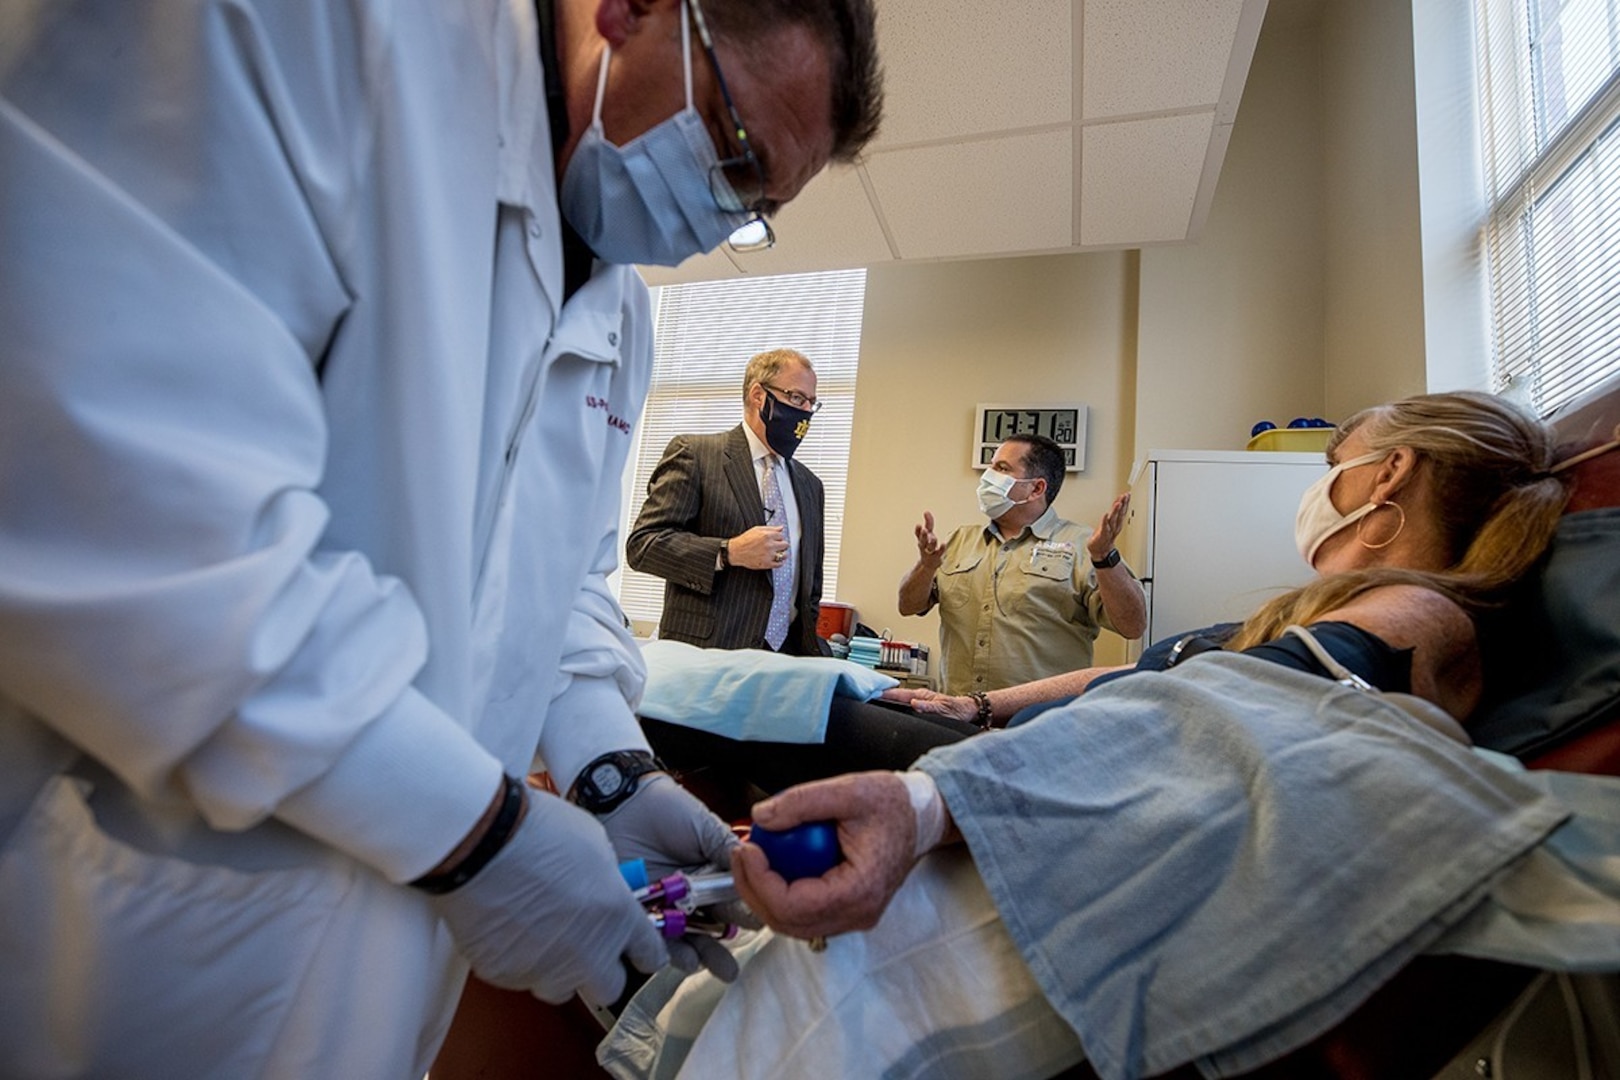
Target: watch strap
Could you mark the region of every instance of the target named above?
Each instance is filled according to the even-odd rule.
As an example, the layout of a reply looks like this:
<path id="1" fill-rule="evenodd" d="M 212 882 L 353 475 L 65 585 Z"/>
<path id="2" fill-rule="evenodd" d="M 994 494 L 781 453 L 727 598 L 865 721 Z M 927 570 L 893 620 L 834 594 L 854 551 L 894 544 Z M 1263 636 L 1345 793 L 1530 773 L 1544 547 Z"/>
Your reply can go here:
<path id="1" fill-rule="evenodd" d="M 609 813 L 631 797 L 638 790 L 640 777 L 654 772 L 667 771 L 662 763 L 650 752 L 643 750 L 619 750 L 604 754 L 591 761 L 579 774 L 567 794 L 567 800 L 599 816 Z M 595 775 L 605 766 L 615 769 L 620 777 L 620 784 L 614 791 L 604 792 L 596 782 Z"/>
<path id="2" fill-rule="evenodd" d="M 1092 559 L 1091 563 L 1094 568 L 1101 569 L 1111 568 L 1118 565 L 1121 561 L 1121 556 L 1117 548 L 1113 548 L 1109 552 L 1102 560 Z"/>

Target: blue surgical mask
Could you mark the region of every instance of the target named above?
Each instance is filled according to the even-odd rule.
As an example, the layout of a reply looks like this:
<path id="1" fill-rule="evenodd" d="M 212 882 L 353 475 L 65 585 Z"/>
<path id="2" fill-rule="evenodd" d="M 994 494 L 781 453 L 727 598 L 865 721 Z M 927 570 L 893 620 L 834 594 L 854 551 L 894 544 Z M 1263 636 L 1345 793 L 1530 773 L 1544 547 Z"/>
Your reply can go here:
<path id="1" fill-rule="evenodd" d="M 612 49 L 604 49 L 591 125 L 578 143 L 563 176 L 559 201 L 562 214 L 599 259 L 612 263 L 675 266 L 691 256 L 714 249 L 751 216 L 719 210 L 710 187 L 710 170 L 719 160 L 705 123 L 693 106 L 688 11 L 681 5 L 682 46 L 686 99 L 686 108 L 621 147 L 606 141 L 600 114 Z"/>

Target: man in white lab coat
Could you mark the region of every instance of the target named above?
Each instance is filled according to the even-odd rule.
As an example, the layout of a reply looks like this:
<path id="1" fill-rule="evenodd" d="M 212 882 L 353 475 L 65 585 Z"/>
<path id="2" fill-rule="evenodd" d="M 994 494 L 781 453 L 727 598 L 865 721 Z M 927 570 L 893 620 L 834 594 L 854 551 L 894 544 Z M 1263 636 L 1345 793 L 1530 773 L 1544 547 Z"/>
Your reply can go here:
<path id="1" fill-rule="evenodd" d="M 867 0 L 540 0 L 0 0 L 0 958 L 0 1074 L 27 1075 L 420 1077 L 444 1032 L 466 969 L 551 1000 L 618 993 L 624 956 L 645 971 L 665 952 L 615 870 L 627 854 L 673 865 L 721 855 L 725 830 L 656 771 L 630 710 L 644 674 L 609 589 L 620 474 L 651 371 L 646 290 L 626 263 L 678 262 L 794 196 L 827 161 L 851 159 L 876 129 L 879 96 Z M 590 813 L 520 783 L 537 761 Z"/>

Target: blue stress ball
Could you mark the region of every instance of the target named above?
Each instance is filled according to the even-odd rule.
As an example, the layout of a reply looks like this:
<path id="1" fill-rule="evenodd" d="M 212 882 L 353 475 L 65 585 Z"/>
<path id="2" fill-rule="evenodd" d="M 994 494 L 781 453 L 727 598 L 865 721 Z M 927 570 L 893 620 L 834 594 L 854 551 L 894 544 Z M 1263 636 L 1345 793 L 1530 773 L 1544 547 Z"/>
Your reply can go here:
<path id="1" fill-rule="evenodd" d="M 776 832 L 757 825 L 752 826 L 748 839 L 764 851 L 772 870 L 789 882 L 808 877 L 818 877 L 842 861 L 835 823 L 831 821 L 805 822 L 786 831 Z"/>

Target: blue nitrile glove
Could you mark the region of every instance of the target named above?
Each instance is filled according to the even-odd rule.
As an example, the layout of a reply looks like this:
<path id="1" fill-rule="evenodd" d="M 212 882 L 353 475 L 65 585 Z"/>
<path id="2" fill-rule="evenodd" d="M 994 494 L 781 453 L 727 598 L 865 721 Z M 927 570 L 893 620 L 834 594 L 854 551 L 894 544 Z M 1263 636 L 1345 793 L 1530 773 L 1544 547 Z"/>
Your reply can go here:
<path id="1" fill-rule="evenodd" d="M 546 1002 L 563 1003 L 577 992 L 591 1002 L 605 1005 L 618 999 L 626 982 L 622 956 L 639 970 L 653 973 L 669 959 L 665 945 L 620 875 L 612 848 L 601 825 L 588 813 L 555 796 L 528 793 L 528 810 L 508 842 L 468 884 L 430 900 L 475 973 L 497 987 L 527 990 Z"/>
<path id="2" fill-rule="evenodd" d="M 621 861 L 644 860 L 648 878 L 654 881 L 677 871 L 691 873 L 712 870 L 730 872 L 730 850 L 739 843 L 729 826 L 666 773 L 646 775 L 628 800 L 600 819 Z M 671 964 L 690 974 L 702 966 L 724 982 L 734 981 L 739 969 L 729 950 L 719 941 L 703 934 L 689 934 L 667 943 Z M 762 925 L 740 900 L 706 907 L 719 920 L 751 928 Z"/>

